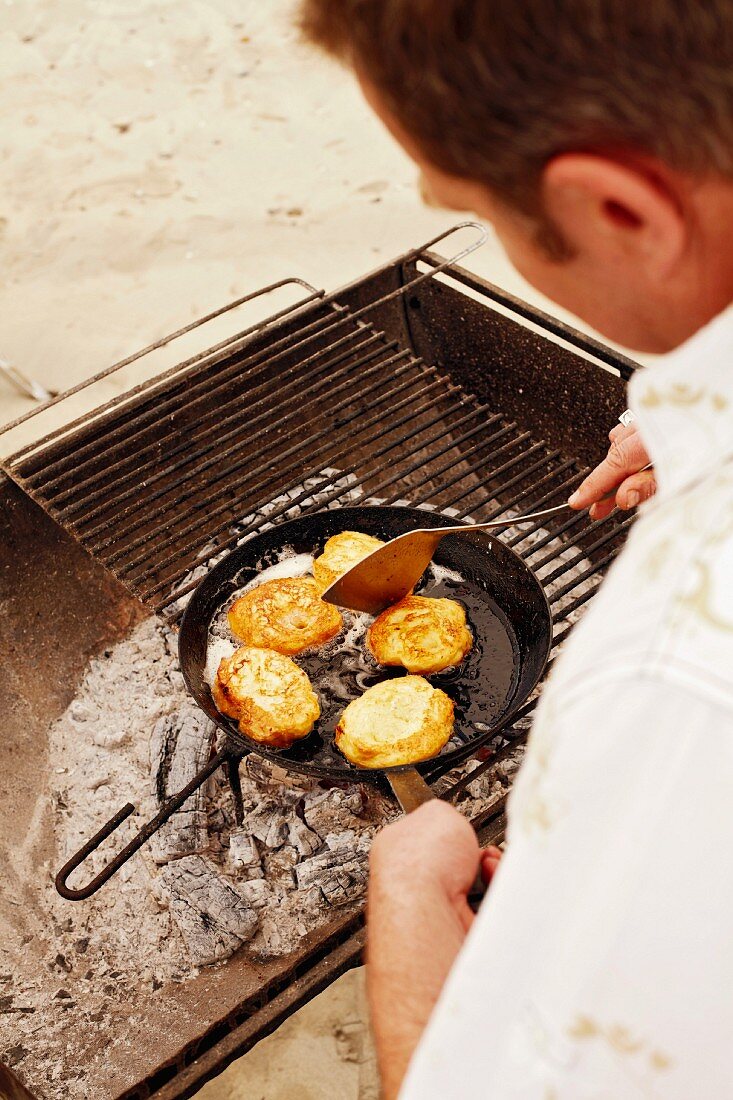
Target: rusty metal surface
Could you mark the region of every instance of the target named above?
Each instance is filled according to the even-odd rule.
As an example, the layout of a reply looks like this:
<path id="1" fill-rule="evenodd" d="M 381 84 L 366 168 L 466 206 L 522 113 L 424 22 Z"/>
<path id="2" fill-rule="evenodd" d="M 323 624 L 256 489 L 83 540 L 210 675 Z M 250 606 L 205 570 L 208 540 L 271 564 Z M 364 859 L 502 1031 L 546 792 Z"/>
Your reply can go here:
<path id="1" fill-rule="evenodd" d="M 0 1064 L 0 1100 L 37 1100 L 21 1083 L 9 1069 Z"/>
<path id="2" fill-rule="evenodd" d="M 0 836 L 10 848 L 26 840 L 45 777 L 45 736 L 49 725 L 70 703 L 90 657 L 123 636 L 146 612 L 113 577 L 88 555 L 10 481 L 0 474 L 0 709 L 3 715 L 3 736 L 0 740 Z M 14 874 L 9 860 L 11 888 L 26 889 Z M 46 848 L 42 843 L 32 858 L 40 861 Z M 17 919 L 22 924 L 22 910 Z"/>

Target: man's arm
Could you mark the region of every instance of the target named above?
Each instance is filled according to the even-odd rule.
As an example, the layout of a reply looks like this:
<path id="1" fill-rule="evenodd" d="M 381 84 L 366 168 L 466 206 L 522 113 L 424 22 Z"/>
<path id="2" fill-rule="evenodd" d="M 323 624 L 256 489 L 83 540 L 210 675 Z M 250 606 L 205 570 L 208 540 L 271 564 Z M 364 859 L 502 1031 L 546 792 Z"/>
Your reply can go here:
<path id="1" fill-rule="evenodd" d="M 481 854 L 473 828 L 456 810 L 437 799 L 385 829 L 373 844 L 368 909 L 368 945 L 367 976 L 370 1007 L 385 1100 L 395 1100 L 410 1060 L 474 917 L 465 899 L 481 862 L 484 876 L 488 881 L 501 853 L 495 848 Z"/>

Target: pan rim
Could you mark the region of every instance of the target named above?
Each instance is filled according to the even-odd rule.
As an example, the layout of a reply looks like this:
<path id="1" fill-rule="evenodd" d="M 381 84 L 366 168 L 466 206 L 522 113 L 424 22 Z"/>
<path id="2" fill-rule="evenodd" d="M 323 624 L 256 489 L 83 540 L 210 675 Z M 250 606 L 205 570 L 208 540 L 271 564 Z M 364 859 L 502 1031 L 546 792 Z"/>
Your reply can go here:
<path id="1" fill-rule="evenodd" d="M 344 758 L 343 771 L 321 765 L 291 760 L 247 737 L 212 704 L 217 717 L 203 711 L 231 741 L 242 755 L 254 753 L 271 761 L 288 772 L 346 782 L 376 782 L 382 777 L 415 769 L 429 773 L 438 763 L 445 763 L 445 772 L 470 758 L 498 732 L 510 724 L 542 679 L 552 650 L 554 627 L 552 611 L 544 586 L 520 555 L 490 532 L 478 531 L 451 534 L 450 538 L 459 539 L 479 536 L 488 543 L 498 543 L 502 552 L 511 555 L 531 582 L 540 600 L 547 622 L 544 652 L 540 651 L 537 670 L 530 683 L 492 723 L 489 729 L 480 732 L 466 744 L 420 762 L 375 769 L 358 768 Z M 192 630 L 191 624 L 196 620 L 198 602 L 205 598 L 206 590 L 220 574 L 226 579 L 231 579 L 231 561 L 262 539 L 271 539 L 274 532 L 283 532 L 282 547 L 287 545 L 287 531 L 308 522 L 318 521 L 319 517 L 357 516 L 369 511 L 414 515 L 430 527 L 454 526 L 457 520 L 441 512 L 409 505 L 385 505 L 376 503 L 344 506 L 334 509 L 320 509 L 274 524 L 244 540 L 231 550 L 202 577 L 190 597 L 180 623 L 178 642 L 179 664 L 187 691 L 195 703 L 200 707 L 199 694 L 191 682 L 188 665 L 181 654 L 182 644 Z M 208 617 L 206 624 L 207 635 L 212 619 L 220 608 L 220 603 L 214 614 Z"/>

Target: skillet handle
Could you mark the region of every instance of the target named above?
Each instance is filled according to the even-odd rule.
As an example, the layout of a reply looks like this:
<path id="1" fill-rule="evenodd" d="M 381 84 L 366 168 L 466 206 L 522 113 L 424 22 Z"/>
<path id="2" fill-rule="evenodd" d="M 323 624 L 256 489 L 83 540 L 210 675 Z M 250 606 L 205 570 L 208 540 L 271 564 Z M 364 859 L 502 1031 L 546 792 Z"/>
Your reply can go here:
<path id="1" fill-rule="evenodd" d="M 410 768 L 400 772 L 387 772 L 387 777 L 393 792 L 405 814 L 409 813 L 426 803 L 437 797 L 416 768 Z M 487 887 L 483 880 L 480 867 L 466 899 L 471 909 L 476 913 L 486 892 Z"/>
<path id="2" fill-rule="evenodd" d="M 124 806 L 65 863 L 56 876 L 55 885 L 58 892 L 65 900 L 75 901 L 87 899 L 112 877 L 116 872 L 184 803 L 219 767 L 230 759 L 230 750 L 222 749 L 214 755 L 204 768 L 180 791 L 165 802 L 156 816 L 141 828 L 133 839 L 92 879 L 84 887 L 72 888 L 67 885 L 68 878 L 119 826 L 126 819 L 134 812 L 135 807 L 129 803 Z"/>
<path id="3" fill-rule="evenodd" d="M 408 768 L 401 772 L 386 772 L 388 781 L 396 798 L 405 814 L 409 813 L 436 797 L 431 788 L 416 768 Z"/>

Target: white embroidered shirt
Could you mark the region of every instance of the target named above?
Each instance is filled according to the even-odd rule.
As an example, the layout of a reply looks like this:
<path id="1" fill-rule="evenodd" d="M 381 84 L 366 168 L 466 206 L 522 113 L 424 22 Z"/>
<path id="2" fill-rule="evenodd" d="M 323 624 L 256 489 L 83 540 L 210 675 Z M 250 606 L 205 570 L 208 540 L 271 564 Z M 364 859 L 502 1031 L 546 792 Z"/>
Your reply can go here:
<path id="1" fill-rule="evenodd" d="M 628 399 L 656 468 L 658 495 L 646 506 L 588 612 L 570 637 L 543 693 L 523 767 L 511 798 L 507 852 L 411 1064 L 400 1100 L 445 1100 L 469 1097 L 505 1100 L 725 1100 L 733 1091 L 733 307 L 669 356 L 632 378 Z"/>

